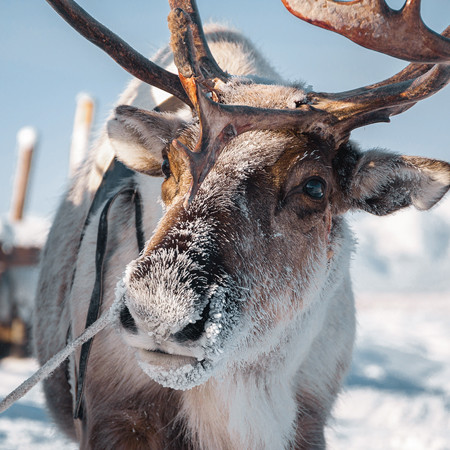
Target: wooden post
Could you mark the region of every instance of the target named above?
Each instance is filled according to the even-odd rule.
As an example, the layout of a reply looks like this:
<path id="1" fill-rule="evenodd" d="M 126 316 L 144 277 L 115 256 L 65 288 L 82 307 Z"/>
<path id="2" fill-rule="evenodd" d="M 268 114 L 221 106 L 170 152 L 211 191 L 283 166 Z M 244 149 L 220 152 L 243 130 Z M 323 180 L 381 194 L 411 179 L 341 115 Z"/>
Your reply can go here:
<path id="1" fill-rule="evenodd" d="M 77 103 L 74 122 L 71 145 L 70 153 L 69 176 L 72 177 L 81 163 L 84 159 L 88 149 L 90 132 L 93 119 L 94 107 L 94 102 L 91 96 L 81 92 L 77 97 Z"/>
<path id="2" fill-rule="evenodd" d="M 37 133 L 35 129 L 31 127 L 25 127 L 20 129 L 17 135 L 18 149 L 18 161 L 13 188 L 10 215 L 11 221 L 18 221 L 22 220 L 27 192 L 28 185 L 33 153 L 37 142 Z"/>

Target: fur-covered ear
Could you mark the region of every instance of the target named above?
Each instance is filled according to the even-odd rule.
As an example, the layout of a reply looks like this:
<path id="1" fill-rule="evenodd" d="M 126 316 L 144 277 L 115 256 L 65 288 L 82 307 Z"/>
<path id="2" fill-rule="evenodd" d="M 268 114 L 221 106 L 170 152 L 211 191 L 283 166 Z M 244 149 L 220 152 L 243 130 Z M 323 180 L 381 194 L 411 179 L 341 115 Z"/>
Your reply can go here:
<path id="1" fill-rule="evenodd" d="M 362 154 L 354 168 L 350 189 L 351 205 L 377 215 L 385 215 L 407 206 L 413 205 L 420 210 L 427 210 L 437 203 L 450 188 L 450 163 L 431 159 L 416 157 L 394 155 L 383 151 L 373 150 Z"/>
<path id="2" fill-rule="evenodd" d="M 142 110 L 128 105 L 121 105 L 115 109 L 115 117 L 107 122 L 107 130 L 110 141 L 118 159 L 128 167 L 138 172 L 154 176 L 162 176 L 161 165 L 163 161 L 162 151 L 172 140 L 178 136 L 185 125 L 185 122 L 173 114 Z"/>

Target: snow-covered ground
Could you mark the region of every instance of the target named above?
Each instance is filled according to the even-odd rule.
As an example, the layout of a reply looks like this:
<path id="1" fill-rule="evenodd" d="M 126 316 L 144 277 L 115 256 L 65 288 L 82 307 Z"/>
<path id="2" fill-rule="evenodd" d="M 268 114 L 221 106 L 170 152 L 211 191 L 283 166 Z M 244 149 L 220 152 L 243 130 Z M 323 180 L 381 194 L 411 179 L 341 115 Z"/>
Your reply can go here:
<path id="1" fill-rule="evenodd" d="M 450 450 L 450 296 L 446 294 L 428 294 L 426 295 L 364 295 L 357 300 L 359 329 L 353 365 L 344 390 L 336 406 L 335 418 L 326 432 L 330 450 L 387 450 L 391 449 L 412 450 Z M 8 411 L 0 416 L 0 450 L 29 449 L 75 449 L 54 429 L 43 407 L 43 396 L 39 388 L 35 388 Z M 37 367 L 33 360 L 4 359 L 0 364 L 0 395 L 3 396 Z"/>
<path id="2" fill-rule="evenodd" d="M 398 295 L 365 295 L 357 301 L 359 329 L 352 366 L 343 395 L 339 398 L 335 410 L 335 419 L 327 433 L 330 449 L 379 450 L 383 449 L 414 450 L 450 450 L 450 294 Z"/>
<path id="3" fill-rule="evenodd" d="M 75 449 L 76 446 L 66 441 L 51 422 L 44 408 L 44 399 L 40 384 L 0 416 L 0 450 L 48 450 Z M 0 361 L 0 394 L 2 398 L 37 369 L 37 363 L 32 359 L 23 359 L 7 358 Z"/>

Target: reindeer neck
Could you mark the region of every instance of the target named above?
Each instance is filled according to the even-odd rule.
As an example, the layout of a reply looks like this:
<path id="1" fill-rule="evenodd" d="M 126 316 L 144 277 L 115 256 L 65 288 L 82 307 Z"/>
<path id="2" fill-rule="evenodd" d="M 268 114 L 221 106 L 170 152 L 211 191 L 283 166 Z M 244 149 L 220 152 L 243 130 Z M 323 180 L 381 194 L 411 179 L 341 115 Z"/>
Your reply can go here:
<path id="1" fill-rule="evenodd" d="M 287 380 L 282 368 L 276 372 L 262 375 L 253 373 L 239 374 L 220 380 L 211 380 L 203 386 L 184 392 L 182 396 L 182 414 L 199 448 L 218 448 L 225 449 L 248 448 L 287 448 L 294 437 L 295 431 L 294 427 L 297 408 L 296 400 L 292 380 Z"/>

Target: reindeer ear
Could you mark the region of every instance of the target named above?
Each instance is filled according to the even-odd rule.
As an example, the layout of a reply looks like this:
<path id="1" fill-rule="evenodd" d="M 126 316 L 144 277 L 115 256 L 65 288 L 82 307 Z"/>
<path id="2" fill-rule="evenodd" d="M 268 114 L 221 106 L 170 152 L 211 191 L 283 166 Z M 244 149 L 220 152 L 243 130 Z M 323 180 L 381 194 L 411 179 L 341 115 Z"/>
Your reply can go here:
<path id="1" fill-rule="evenodd" d="M 184 121 L 172 114 L 141 110 L 127 105 L 121 105 L 115 109 L 115 117 L 107 122 L 108 137 L 118 159 L 128 167 L 138 172 L 154 176 L 162 176 L 161 165 L 163 161 L 162 151 L 172 140 L 178 136 L 185 125 Z"/>
<path id="2" fill-rule="evenodd" d="M 450 188 L 450 164 L 446 162 L 419 157 L 401 156 L 386 153 L 381 151 L 374 150 L 362 154 L 355 166 L 352 178 L 350 190 L 352 206 L 377 215 L 385 215 L 407 206 L 413 205 L 420 210 L 427 210 L 439 201 Z"/>

